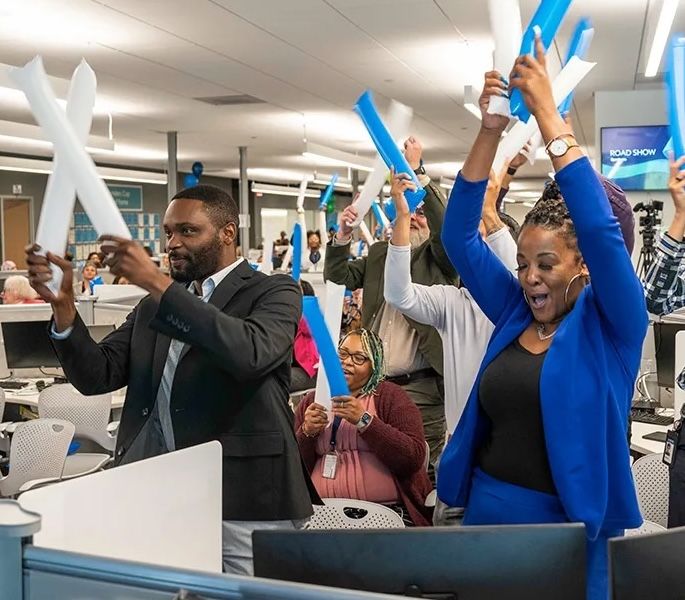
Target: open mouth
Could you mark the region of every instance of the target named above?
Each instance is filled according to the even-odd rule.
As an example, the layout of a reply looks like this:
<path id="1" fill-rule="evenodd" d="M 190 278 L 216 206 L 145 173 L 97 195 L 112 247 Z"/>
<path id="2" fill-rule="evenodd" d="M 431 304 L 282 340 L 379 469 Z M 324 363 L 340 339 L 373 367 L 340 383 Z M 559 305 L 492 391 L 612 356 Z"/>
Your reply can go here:
<path id="1" fill-rule="evenodd" d="M 531 307 L 536 310 L 539 310 L 543 308 L 547 305 L 549 298 L 549 294 L 534 294 L 529 296 L 529 303 Z"/>
<path id="2" fill-rule="evenodd" d="M 345 376 L 350 376 L 354 373 L 353 372 L 351 369 L 347 368 L 343 368 L 343 372 Z"/>

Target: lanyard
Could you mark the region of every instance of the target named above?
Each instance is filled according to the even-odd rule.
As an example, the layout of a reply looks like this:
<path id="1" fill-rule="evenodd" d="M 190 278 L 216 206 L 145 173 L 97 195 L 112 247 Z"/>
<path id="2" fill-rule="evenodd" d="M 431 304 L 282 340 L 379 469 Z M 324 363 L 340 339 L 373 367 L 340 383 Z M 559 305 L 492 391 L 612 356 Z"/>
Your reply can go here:
<path id="1" fill-rule="evenodd" d="M 336 442 L 337 433 L 342 420 L 338 415 L 334 419 L 331 430 L 330 447 L 331 452 L 335 452 Z"/>

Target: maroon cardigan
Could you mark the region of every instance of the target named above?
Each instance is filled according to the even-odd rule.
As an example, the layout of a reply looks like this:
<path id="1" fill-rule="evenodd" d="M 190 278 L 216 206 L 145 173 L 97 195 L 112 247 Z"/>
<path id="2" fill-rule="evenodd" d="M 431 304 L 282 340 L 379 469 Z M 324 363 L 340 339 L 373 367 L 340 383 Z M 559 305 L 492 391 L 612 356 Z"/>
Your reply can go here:
<path id="1" fill-rule="evenodd" d="M 425 499 L 432 489 L 425 467 L 425 462 L 427 449 L 420 412 L 405 391 L 397 385 L 389 382 L 381 382 L 376 391 L 375 405 L 377 414 L 363 432 L 359 433 L 381 461 L 391 472 L 401 499 L 406 508 L 413 523 L 417 526 L 426 526 L 431 524 L 431 509 L 424 506 Z M 314 401 L 314 391 L 302 398 L 295 412 L 295 426 L 296 436 L 302 457 L 310 474 L 313 470 L 317 459 L 316 448 L 317 438 L 306 437 L 302 430 L 306 408 Z"/>

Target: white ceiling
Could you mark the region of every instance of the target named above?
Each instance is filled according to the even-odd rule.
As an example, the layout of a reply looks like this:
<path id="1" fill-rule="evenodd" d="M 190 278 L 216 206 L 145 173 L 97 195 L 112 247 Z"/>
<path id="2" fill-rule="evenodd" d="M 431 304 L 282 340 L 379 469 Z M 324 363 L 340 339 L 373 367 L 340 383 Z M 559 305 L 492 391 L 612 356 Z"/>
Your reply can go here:
<path id="1" fill-rule="evenodd" d="M 317 168 L 311 160 L 302 157 L 304 132 L 310 141 L 373 157 L 373 145 L 351 106 L 362 91 L 371 87 L 381 111 L 392 97 L 414 108 L 413 133 L 424 143 L 426 160 L 434 175 L 454 175 L 455 163 L 463 160 L 480 122 L 463 108 L 463 85 L 478 84 L 491 59 L 492 44 L 486 1 L 466 0 L 4 0 L 0 5 L 0 62 L 21 65 L 41 53 L 49 75 L 66 79 L 84 56 L 98 74 L 98 113 L 92 134 L 107 135 L 107 111 L 112 113 L 116 151 L 95 155 L 96 160 L 107 163 L 161 169 L 165 167 L 167 130 L 178 130 L 179 168 L 187 171 L 194 160 L 203 161 L 207 173 L 237 176 L 239 145 L 248 146 L 248 164 L 267 181 L 270 168 L 296 178 Z M 599 63 L 577 91 L 573 116 L 578 134 L 592 153 L 594 141 L 592 90 L 635 89 L 637 74 L 643 72 L 651 40 L 650 23 L 662 0 L 575 0 L 551 55 L 564 54 L 577 18 L 590 16 L 596 31 L 589 57 Z M 33 122 L 22 96 L 0 87 L 0 119 Z M 217 107 L 198 102 L 196 97 L 248 94 L 264 100 L 264 104 Z M 48 156 L 49 146 L 0 138 L 0 151 Z M 524 26 L 538 4 L 538 0 L 520 0 Z M 540 161 L 523 174 L 544 176 L 550 165 Z M 685 30 L 685 11 L 679 10 L 674 30 Z M 318 168 L 319 173 L 332 173 L 331 168 Z"/>

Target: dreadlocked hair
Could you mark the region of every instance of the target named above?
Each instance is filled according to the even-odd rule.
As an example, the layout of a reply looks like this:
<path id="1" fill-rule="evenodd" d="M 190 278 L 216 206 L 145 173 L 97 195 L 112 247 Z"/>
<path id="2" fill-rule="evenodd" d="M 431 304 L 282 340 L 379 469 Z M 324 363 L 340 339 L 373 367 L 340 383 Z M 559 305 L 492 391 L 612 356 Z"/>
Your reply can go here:
<path id="1" fill-rule="evenodd" d="M 564 201 L 560 195 L 554 196 L 554 190 L 549 190 L 549 194 L 546 193 L 548 188 L 556 187 L 557 191 L 559 189 L 554 182 L 546 187 L 542 197 L 526 215 L 523 223 L 522 230 L 528 226 L 537 226 L 552 231 L 558 231 L 563 237 L 568 247 L 579 252 L 575 230 L 569 211 Z"/>
<path id="2" fill-rule="evenodd" d="M 364 328 L 349 331 L 340 341 L 341 346 L 349 336 L 355 335 L 360 337 L 363 348 L 370 360 L 372 368 L 372 372 L 368 381 L 361 391 L 363 395 L 373 393 L 385 377 L 385 371 L 384 352 L 382 340 L 376 333 Z"/>

